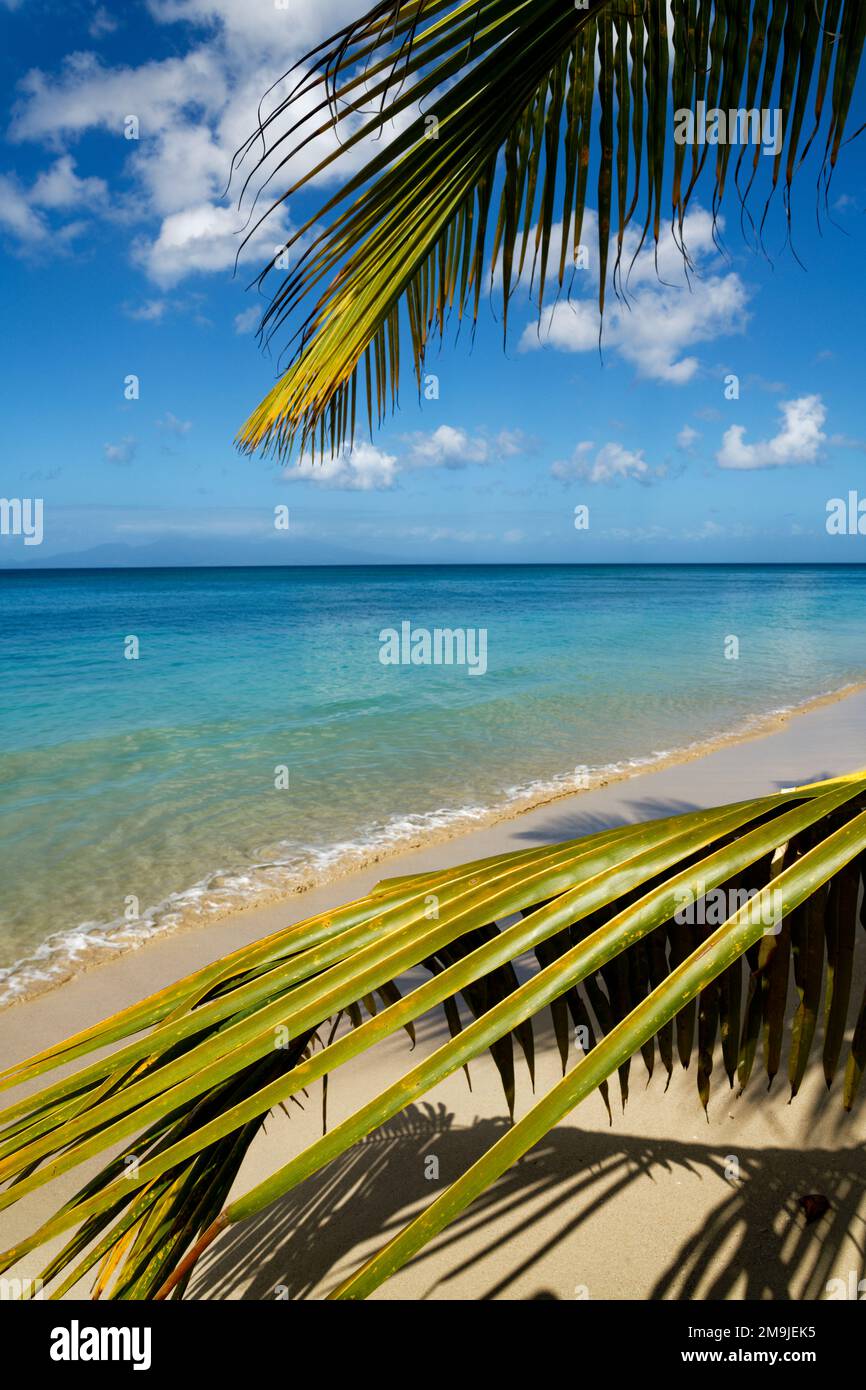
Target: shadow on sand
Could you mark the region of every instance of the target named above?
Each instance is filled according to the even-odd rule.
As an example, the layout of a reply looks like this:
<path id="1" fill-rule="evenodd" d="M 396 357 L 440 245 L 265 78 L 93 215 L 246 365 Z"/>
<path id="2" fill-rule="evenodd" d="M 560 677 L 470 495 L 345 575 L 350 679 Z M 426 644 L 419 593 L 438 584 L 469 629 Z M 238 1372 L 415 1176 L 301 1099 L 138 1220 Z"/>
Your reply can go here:
<path id="1" fill-rule="evenodd" d="M 544 1259 L 636 1181 L 680 1169 L 700 1180 L 724 1181 L 726 1189 L 656 1280 L 650 1298 L 824 1299 L 844 1243 L 854 1241 L 858 1280 L 866 1273 L 864 1198 L 866 1167 L 862 1145 L 832 1151 L 737 1147 L 740 1181 L 726 1180 L 730 1139 L 709 1145 L 586 1132 L 562 1126 L 550 1134 L 416 1258 L 415 1271 L 435 1252 L 438 1262 L 421 1297 L 446 1296 L 452 1279 L 479 1265 L 496 1249 L 506 1255 L 507 1273 L 499 1259 L 495 1283 L 479 1268 L 477 1300 L 515 1296 L 549 1300 L 574 1294 L 554 1291 Z M 188 1297 L 223 1298 L 242 1288 L 247 1299 L 320 1297 L 389 1237 L 502 1135 L 505 1121 L 485 1120 L 459 1129 L 444 1106 L 410 1109 L 256 1218 L 226 1234 L 200 1266 Z M 797 1199 L 816 1189 L 830 1201 L 822 1219 L 808 1223 Z M 425 1180 L 425 1156 L 438 1158 L 441 1182 Z M 518 1237 L 544 1222 L 530 1250 Z M 447 1276 L 441 1276 L 441 1251 L 451 1250 Z M 538 1286 L 527 1294 L 525 1278 L 538 1271 Z M 524 1283 L 521 1295 L 511 1292 L 519 1278 Z M 561 1213 L 551 1236 L 550 1216 Z"/>

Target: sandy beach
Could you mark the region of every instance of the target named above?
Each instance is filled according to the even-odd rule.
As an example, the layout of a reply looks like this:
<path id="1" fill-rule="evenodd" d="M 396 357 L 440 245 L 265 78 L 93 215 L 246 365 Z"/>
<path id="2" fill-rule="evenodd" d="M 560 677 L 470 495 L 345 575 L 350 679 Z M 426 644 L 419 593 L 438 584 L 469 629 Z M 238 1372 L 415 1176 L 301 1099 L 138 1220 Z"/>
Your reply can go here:
<path id="1" fill-rule="evenodd" d="M 376 1294 L 381 1299 L 826 1298 L 829 1280 L 863 1278 L 865 1117 L 845 1117 L 836 1086 L 829 1096 L 815 1063 L 794 1105 L 780 1076 L 770 1104 L 754 1104 L 766 1082 L 758 1075 L 738 1100 L 717 1068 L 708 1117 L 701 1110 L 692 1073 L 676 1073 L 667 1095 L 658 1069 L 650 1084 L 638 1058 L 625 1113 L 615 1099 L 612 1127 L 596 1094 L 419 1257 Z M 5 1067 L 248 941 L 368 891 L 379 877 L 439 868 L 502 851 L 553 842 L 603 828 L 759 795 L 866 765 L 866 692 L 860 691 L 788 719 L 771 733 L 724 745 L 707 754 L 570 796 L 467 835 L 390 858 L 380 874 L 372 868 L 285 901 L 228 916 L 206 927 L 158 937 L 0 1014 L 0 1063 Z M 508 1116 L 493 1064 L 482 1058 L 473 1064 L 471 1092 L 462 1073 L 452 1077 L 428 1097 L 263 1215 L 219 1240 L 198 1269 L 189 1298 L 320 1298 L 491 1143 Z M 321 1132 L 320 1096 L 315 1091 L 302 1111 L 272 1116 L 242 1168 L 235 1190 L 244 1190 Z M 343 1069 L 330 1080 L 329 1119 L 334 1122 L 410 1064 L 408 1041 L 403 1034 L 379 1050 L 377 1063 Z M 85 1166 L 74 1177 L 38 1192 L 0 1217 L 0 1243 L 5 1248 L 40 1221 L 88 1175 Z M 558 1059 L 540 1027 L 539 1093 L 559 1075 Z M 444 1036 L 439 1016 L 423 1019 L 412 1064 Z M 809 1193 L 825 1194 L 831 1204 L 826 1215 L 808 1226 L 797 1199 Z M 532 1101 L 528 1077 L 519 1069 L 517 1114 Z M 438 1158 L 439 1181 L 426 1178 L 429 1156 Z M 39 1268 L 32 1256 L 16 1273 L 34 1276 Z"/>

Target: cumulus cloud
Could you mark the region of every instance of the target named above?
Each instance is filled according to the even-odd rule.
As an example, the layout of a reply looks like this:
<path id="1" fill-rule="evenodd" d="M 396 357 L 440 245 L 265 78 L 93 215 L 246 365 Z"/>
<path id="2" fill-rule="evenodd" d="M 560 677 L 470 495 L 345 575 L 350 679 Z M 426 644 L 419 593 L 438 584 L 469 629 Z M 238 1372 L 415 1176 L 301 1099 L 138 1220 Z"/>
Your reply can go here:
<path id="1" fill-rule="evenodd" d="M 781 403 L 780 412 L 782 419 L 778 432 L 770 438 L 751 443 L 745 442 L 745 426 L 733 425 L 724 434 L 721 447 L 716 456 L 719 467 L 726 469 L 750 470 L 816 463 L 821 457 L 826 440 L 823 430 L 827 412 L 820 395 L 812 394 Z"/>
<path id="2" fill-rule="evenodd" d="M 26 249 L 45 240 L 50 233 L 43 217 L 32 205 L 27 193 L 14 178 L 4 174 L 0 176 L 0 226 L 7 234 L 12 236 L 21 248 Z"/>
<path id="3" fill-rule="evenodd" d="M 323 37 L 334 32 L 359 16 L 358 0 L 292 0 L 278 5 L 272 0 L 266 5 L 251 4 L 249 0 L 148 0 L 148 7 L 155 18 L 164 23 L 182 22 L 215 26 L 223 32 L 233 51 L 238 52 L 246 48 L 260 56 L 265 44 L 280 44 L 287 52 L 302 53 Z"/>
<path id="4" fill-rule="evenodd" d="M 45 242 L 50 237 L 55 247 L 67 246 L 84 228 L 85 224 L 80 218 L 52 223 L 47 214 L 64 214 L 74 209 L 84 208 L 93 213 L 109 212 L 107 184 L 100 178 L 80 178 L 76 172 L 74 160 L 68 155 L 63 155 L 39 174 L 29 187 L 12 175 L 0 174 L 0 227 L 11 238 L 16 252 L 24 254 Z"/>
<path id="5" fill-rule="evenodd" d="M 678 433 L 676 437 L 676 442 L 678 447 L 685 452 L 689 452 L 701 436 L 699 432 L 689 425 L 685 424 Z"/>
<path id="6" fill-rule="evenodd" d="M 70 54 L 55 72 L 34 68 L 21 81 L 12 114 L 10 139 L 42 143 L 66 162 L 72 145 L 88 132 L 100 129 L 122 140 L 127 117 L 136 117 L 139 138 L 128 142 L 117 188 L 112 187 L 112 203 L 139 231 L 133 242 L 133 258 L 156 284 L 167 287 L 192 274 L 224 272 L 233 267 L 247 215 L 224 196 L 233 154 L 257 127 L 259 101 L 275 81 L 264 108 L 265 116 L 293 89 L 299 74 L 279 79 L 308 48 L 358 15 L 356 0 L 294 0 L 285 8 L 272 3 L 250 4 L 248 0 L 148 0 L 149 15 L 161 26 L 194 25 L 207 36 L 182 56 L 114 66 L 92 51 Z M 291 217 L 283 206 L 241 254 L 241 262 L 267 263 L 292 229 Z M 289 168 L 281 172 L 273 193 L 317 166 L 339 143 L 328 129 L 310 140 Z M 315 178 L 325 181 L 359 168 L 372 150 L 366 141 L 341 159 L 339 175 L 328 170 Z M 273 172 L 286 150 L 281 146 L 266 156 L 256 184 Z M 90 180 L 67 180 L 70 193 L 96 192 Z M 411 118 L 409 111 L 382 131 L 382 141 L 388 139 Z M 102 9 L 91 20 L 91 34 L 108 32 Z M 38 235 L 38 218 L 25 232 L 32 238 Z M 359 125 L 364 118 L 352 116 L 345 129 Z M 312 111 L 317 99 L 312 93 L 306 99 Z M 60 175 L 55 169 L 54 184 L 60 189 Z M 262 155 L 258 145 L 251 160 Z"/>
<path id="7" fill-rule="evenodd" d="M 442 425 L 429 435 L 418 434 L 412 437 L 411 457 L 418 466 L 461 468 L 472 462 L 484 462 L 488 456 L 488 447 L 484 439 L 471 439 L 464 430 L 447 425 Z"/>
<path id="8" fill-rule="evenodd" d="M 592 441 L 583 441 L 577 445 L 569 460 L 554 462 L 551 468 L 552 476 L 564 482 L 582 480 L 591 483 L 609 483 L 630 479 L 646 483 L 663 474 L 663 469 L 654 468 L 645 460 L 643 450 L 629 450 L 619 443 L 608 442 L 598 449 Z"/>
<path id="9" fill-rule="evenodd" d="M 345 448 L 333 458 L 320 463 L 304 457 L 299 465 L 286 468 L 281 476 L 292 482 L 312 482 L 325 487 L 346 490 L 386 490 L 395 486 L 400 474 L 427 469 L 462 469 L 474 464 L 488 464 L 523 451 L 522 436 L 516 432 L 503 431 L 492 437 L 482 434 L 470 435 L 465 429 L 443 424 L 430 433 L 416 432 L 404 437 L 401 442 L 407 447 L 400 453 L 390 453 L 369 443 L 358 443 L 352 450 Z"/>
<path id="10" fill-rule="evenodd" d="M 696 208 L 685 220 L 685 241 L 695 269 L 687 280 L 682 257 L 671 237 L 663 236 L 659 244 L 657 267 L 653 245 L 646 246 L 637 256 L 627 280 L 627 303 L 608 297 L 602 339 L 603 350 L 614 352 L 634 367 L 638 376 L 680 386 L 692 380 L 701 364 L 693 349 L 699 344 L 742 331 L 748 319 L 748 293 L 738 274 L 710 267 L 719 264 L 712 236 L 712 217 L 705 211 Z M 559 301 L 545 310 L 540 324 L 527 324 L 519 344 L 526 352 L 548 346 L 563 352 L 598 352 L 599 324 L 597 303 L 598 271 L 594 257 L 590 257 L 588 268 L 575 271 L 573 295 L 585 288 L 588 296 Z M 628 270 L 640 239 L 637 229 L 629 229 L 625 234 L 622 265 Z M 583 239 L 593 247 L 597 228 L 596 214 L 586 214 Z M 561 226 L 556 231 L 551 260 L 557 260 Z"/>
<path id="11" fill-rule="evenodd" d="M 136 242 L 133 254 L 152 280 L 162 288 L 170 288 L 191 274 L 232 270 L 237 257 L 239 265 L 253 262 L 264 264 L 272 258 L 277 248 L 275 237 L 282 243 L 288 234 L 284 213 L 278 211 L 244 246 L 240 237 L 237 213 L 233 208 L 204 203 L 166 217 L 155 240 L 144 237 Z"/>
<path id="12" fill-rule="evenodd" d="M 430 434 L 416 433 L 407 437 L 409 448 L 405 466 L 420 468 L 426 467 L 460 469 L 474 463 L 486 463 L 501 458 L 510 457 L 523 451 L 522 436 L 515 432 L 503 431 L 492 438 L 485 435 L 470 436 L 466 430 L 443 424 Z"/>
<path id="13" fill-rule="evenodd" d="M 95 53 L 77 52 L 66 57 L 57 75 L 32 68 L 19 83 L 19 96 L 14 106 L 9 136 L 14 140 L 45 141 L 52 144 L 99 128 L 122 138 L 127 115 L 137 116 L 141 137 L 146 139 L 169 128 L 187 110 L 198 108 L 204 115 L 218 111 L 226 97 L 226 80 L 216 53 L 205 44 L 182 56 L 147 62 L 137 66 L 107 67 Z"/>
<path id="14" fill-rule="evenodd" d="M 327 488 L 356 491 L 387 490 L 395 484 L 398 468 L 398 458 L 370 443 L 362 442 L 351 450 L 344 448 L 332 458 L 326 458 L 320 464 L 305 456 L 296 466 L 287 467 L 281 476 L 291 482 L 311 482 Z"/>
<path id="15" fill-rule="evenodd" d="M 96 177 L 79 177 L 72 156 L 67 154 L 57 159 L 53 165 L 38 176 L 29 194 L 30 203 L 48 209 L 65 209 L 83 206 L 96 209 L 107 201 L 107 185 L 103 179 Z"/>

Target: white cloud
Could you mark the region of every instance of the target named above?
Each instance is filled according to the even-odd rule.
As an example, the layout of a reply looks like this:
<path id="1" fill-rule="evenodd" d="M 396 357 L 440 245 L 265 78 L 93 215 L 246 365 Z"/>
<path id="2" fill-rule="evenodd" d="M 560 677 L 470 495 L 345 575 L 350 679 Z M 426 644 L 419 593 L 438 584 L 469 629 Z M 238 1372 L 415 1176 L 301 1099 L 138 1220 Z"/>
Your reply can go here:
<path id="1" fill-rule="evenodd" d="M 592 455 L 596 445 L 591 441 L 583 441 L 577 445 L 570 460 L 554 462 L 551 468 L 551 475 L 564 482 L 580 479 L 590 483 L 607 483 L 630 479 L 646 482 L 661 474 L 645 460 L 642 449 L 632 451 L 615 442 L 606 443 Z"/>
<path id="2" fill-rule="evenodd" d="M 13 176 L 0 173 L 0 226 L 16 241 L 18 250 L 25 253 L 50 237 L 56 247 L 67 244 L 84 229 L 85 223 L 79 219 L 51 225 L 46 215 L 83 207 L 93 212 L 108 212 L 108 192 L 106 182 L 100 178 L 79 178 L 72 157 L 65 154 L 40 173 L 29 188 Z"/>
<path id="3" fill-rule="evenodd" d="M 394 487 L 399 475 L 411 471 L 442 468 L 450 470 L 462 469 L 474 464 L 487 464 L 523 451 L 522 436 L 517 432 L 504 431 L 492 438 L 483 434 L 471 435 L 463 429 L 445 424 L 428 434 L 417 432 L 404 437 L 406 451 L 400 455 L 388 453 L 368 443 L 356 444 L 354 450 L 344 449 L 333 459 L 313 464 L 309 458 L 303 459 L 299 467 L 290 466 L 282 475 L 289 481 L 310 481 L 327 487 L 348 490 L 384 490 Z"/>
<path id="4" fill-rule="evenodd" d="M 128 317 L 134 320 L 148 322 L 160 322 L 168 309 L 167 301 L 163 299 L 150 299 L 137 306 L 126 309 Z"/>
<path id="5" fill-rule="evenodd" d="M 682 450 L 687 452 L 691 450 L 694 445 L 701 436 L 699 432 L 689 425 L 685 424 L 676 436 L 676 442 L 678 447 Z"/>
<path id="6" fill-rule="evenodd" d="M 284 469 L 282 476 L 285 480 L 295 482 L 312 482 L 325 487 L 346 490 L 370 491 L 390 489 L 394 484 L 398 470 L 397 457 L 363 441 L 351 450 L 345 448 L 333 458 L 326 458 L 322 463 L 314 462 L 308 457 L 303 458 L 297 466 L 291 466 Z"/>
<path id="7" fill-rule="evenodd" d="M 518 456 L 531 450 L 532 442 L 519 430 L 501 430 L 495 438 L 495 447 L 498 454 L 502 457 Z"/>
<path id="8" fill-rule="evenodd" d="M 221 147 L 214 132 L 190 113 L 172 117 L 152 138 L 132 147 L 129 166 L 141 185 L 149 212 L 164 218 L 203 203 L 224 208 L 223 194 L 227 183 L 230 157 L 229 151 Z M 243 226 L 244 218 L 233 208 L 235 228 Z"/>
<path id="9" fill-rule="evenodd" d="M 236 209 L 204 203 L 166 217 L 155 240 L 143 238 L 136 242 L 133 252 L 134 259 L 145 268 L 150 278 L 162 288 L 172 287 L 189 274 L 232 270 L 237 257 L 240 265 L 253 261 L 262 265 L 273 257 L 277 244 L 287 236 L 283 214 L 277 212 L 244 247 L 239 232 L 239 221 Z"/>
<path id="10" fill-rule="evenodd" d="M 862 452 L 866 452 L 866 440 L 855 437 L 851 437 L 841 433 L 835 433 L 829 437 L 830 446 L 852 449 Z"/>
<path id="11" fill-rule="evenodd" d="M 117 443 L 105 443 L 104 448 L 104 454 L 107 461 L 111 463 L 124 465 L 133 461 L 137 451 L 137 440 L 131 436 L 127 436 Z"/>
<path id="12" fill-rule="evenodd" d="M 185 110 L 199 109 L 202 113 L 216 113 L 225 100 L 227 83 L 216 54 L 203 45 L 181 57 L 149 62 L 137 67 L 105 67 L 97 55 L 80 51 L 66 57 L 59 75 L 49 75 L 39 69 L 31 69 L 19 84 L 20 96 L 14 107 L 10 135 L 13 140 L 35 140 L 57 145 L 62 137 L 75 137 L 94 129 L 102 129 L 122 139 L 127 115 L 138 117 L 141 139 L 150 139 L 177 121 Z"/>
<path id="13" fill-rule="evenodd" d="M 780 410 L 782 421 L 779 431 L 773 437 L 753 443 L 745 443 L 745 428 L 741 425 L 733 425 L 725 433 L 717 457 L 719 467 L 727 469 L 749 470 L 815 463 L 821 456 L 826 439 L 822 429 L 827 413 L 820 395 L 812 394 L 781 403 Z"/>
<path id="14" fill-rule="evenodd" d="M 362 11 L 356 0 L 291 0 L 280 5 L 271 0 L 266 4 L 254 4 L 247 0 L 148 0 L 148 7 L 154 17 L 164 23 L 185 22 L 213 25 L 224 32 L 228 42 L 235 52 L 247 47 L 261 55 L 264 45 L 279 45 L 281 51 L 296 55 L 301 54 L 321 38 L 334 32 L 359 16 Z"/>
<path id="15" fill-rule="evenodd" d="M 522 437 L 514 432 L 504 431 L 492 439 L 484 435 L 470 436 L 464 429 L 443 425 L 428 435 L 419 432 L 407 437 L 410 448 L 406 462 L 408 467 L 443 467 L 451 469 L 461 469 L 472 463 L 484 463 L 492 461 L 498 457 L 509 457 L 522 451 Z"/>
<path id="16" fill-rule="evenodd" d="M 38 176 L 29 194 L 30 203 L 49 209 L 63 209 L 84 206 L 96 209 L 107 200 L 107 185 L 103 179 L 95 177 L 80 178 L 76 173 L 74 160 L 69 154 L 59 157 L 53 165 Z"/>
<path id="17" fill-rule="evenodd" d="M 234 318 L 234 325 L 236 333 L 241 334 L 246 334 L 254 332 L 258 326 L 262 316 L 262 310 L 255 306 L 251 306 L 237 314 Z"/>
<path id="18" fill-rule="evenodd" d="M 472 462 L 485 462 L 488 456 L 488 444 L 482 439 L 471 439 L 464 430 L 447 425 L 442 425 L 429 435 L 418 434 L 411 437 L 411 458 L 415 466 L 461 468 Z"/>
<path id="19" fill-rule="evenodd" d="M 6 175 L 0 175 L 0 227 L 13 236 L 22 248 L 26 249 L 37 243 L 44 241 L 49 234 L 44 218 L 32 206 L 27 194 L 14 179 Z"/>
<path id="20" fill-rule="evenodd" d="M 171 411 L 167 411 L 163 417 L 157 421 L 157 427 L 168 432 L 178 436 L 186 435 L 192 429 L 192 422 L 182 420 L 175 416 Z"/>
<path id="21" fill-rule="evenodd" d="M 133 258 L 158 286 L 173 285 L 189 274 L 224 273 L 232 268 L 251 206 L 241 213 L 224 196 L 233 155 L 257 127 L 259 104 L 265 93 L 309 47 L 358 16 L 357 0 L 293 0 L 285 9 L 268 0 L 149 0 L 150 15 L 159 25 L 193 24 L 210 32 L 183 56 L 113 67 L 94 52 L 74 52 L 53 72 L 31 69 L 21 81 L 10 127 L 11 140 L 40 142 L 67 160 L 71 144 L 89 131 L 102 130 L 122 141 L 127 116 L 137 117 L 140 139 L 125 142 L 122 169 L 112 190 L 112 216 L 124 215 L 140 229 L 133 241 Z M 312 139 L 265 193 L 255 215 L 303 172 L 313 170 L 327 153 L 340 147 L 333 132 L 328 130 Z M 291 230 L 291 218 L 282 206 L 241 254 L 241 261 L 265 265 Z M 371 153 L 369 141 L 340 160 L 339 173 L 327 171 L 316 179 L 329 180 L 357 169 Z M 266 99 L 264 114 L 276 107 L 297 82 L 297 72 L 287 81 L 279 80 Z M 276 169 L 286 147 L 271 151 L 253 181 L 254 188 Z M 91 34 L 104 33 L 113 21 L 100 6 L 91 20 Z M 93 201 L 93 181 L 83 178 L 71 188 Z M 233 193 L 262 151 L 258 142 L 247 160 Z M 344 134 L 362 122 L 360 115 L 345 123 Z M 389 140 L 398 126 L 386 126 L 381 139 Z M 311 111 L 319 98 L 314 94 L 304 98 Z M 38 233 L 31 224 L 30 240 Z"/>
<path id="22" fill-rule="evenodd" d="M 695 269 L 687 281 L 681 255 L 671 236 L 664 236 L 659 243 L 657 266 L 652 244 L 642 249 L 627 275 L 640 236 L 636 229 L 626 230 L 622 263 L 628 303 L 620 302 L 608 291 L 601 350 L 614 351 L 635 368 L 639 376 L 676 385 L 691 381 L 701 366 L 693 348 L 724 335 L 741 332 L 747 321 L 748 293 L 738 274 L 710 269 L 710 258 L 716 256 L 710 214 L 697 208 L 686 218 L 685 241 Z M 519 345 L 525 352 L 547 345 L 564 352 L 598 352 L 599 324 L 597 301 L 598 272 L 594 256 L 587 269 L 575 271 L 573 291 L 586 287 L 593 297 L 560 301 L 544 310 L 540 326 L 533 323 L 526 326 Z M 583 241 L 593 246 L 597 227 L 596 214 L 586 214 Z M 553 239 L 552 262 L 557 258 L 562 229 L 558 227 Z"/>
<path id="23" fill-rule="evenodd" d="M 112 17 L 104 6 L 98 6 L 89 23 L 88 30 L 90 36 L 97 39 L 107 34 L 115 32 L 118 26 L 116 19 Z"/>

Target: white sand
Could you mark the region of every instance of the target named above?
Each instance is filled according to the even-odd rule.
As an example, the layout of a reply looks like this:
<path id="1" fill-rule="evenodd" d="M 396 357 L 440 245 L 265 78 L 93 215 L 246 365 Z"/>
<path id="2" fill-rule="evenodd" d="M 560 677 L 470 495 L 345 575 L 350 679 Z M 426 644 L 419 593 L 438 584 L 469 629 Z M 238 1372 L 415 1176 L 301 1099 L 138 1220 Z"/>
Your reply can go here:
<path id="1" fill-rule="evenodd" d="M 799 1097 L 789 1106 L 784 1078 L 778 1078 L 768 1104 L 758 1066 L 746 1096 L 735 1101 L 718 1063 L 707 1121 L 697 1098 L 693 1071 L 676 1075 L 667 1095 L 659 1068 L 648 1088 L 641 1058 L 632 1063 L 631 1097 L 624 1115 L 616 1102 L 612 1129 L 599 1096 L 593 1096 L 420 1257 L 379 1291 L 378 1298 L 822 1298 L 830 1278 L 864 1277 L 866 1112 L 846 1118 L 840 1107 L 838 1081 L 829 1097 L 814 1064 Z M 425 1106 L 412 1110 L 257 1219 L 221 1237 L 201 1266 L 189 1293 L 199 1297 L 320 1297 L 490 1144 L 505 1121 L 506 1111 L 495 1070 L 486 1058 L 472 1064 L 473 1092 L 460 1073 L 432 1091 Z M 866 766 L 866 692 L 785 721 L 772 734 L 720 748 L 705 756 L 554 802 L 509 821 L 387 861 L 387 876 L 446 866 L 497 852 L 564 839 L 596 829 L 758 795 Z M 263 934 L 368 891 L 379 875 L 372 870 L 309 892 L 296 900 L 239 913 L 205 927 L 155 939 L 0 1015 L 0 1066 L 8 1065 Z M 378 1058 L 336 1073 L 330 1084 L 329 1119 L 334 1122 L 432 1048 L 444 1027 L 438 1016 L 422 1021 L 417 1050 L 409 1057 L 406 1035 L 390 1040 Z M 321 1132 L 318 1088 L 305 1111 L 272 1117 L 246 1159 L 235 1189 L 244 1191 Z M 0 1215 L 0 1246 L 7 1247 L 37 1224 L 94 1169 L 83 1166 L 72 1180 L 58 1181 Z M 537 1095 L 559 1077 L 558 1058 L 541 1028 Z M 808 1228 L 795 1199 L 808 1192 L 824 1193 L 832 1203 L 828 1215 Z M 523 1064 L 518 1072 L 518 1116 L 532 1101 Z M 45 1256 L 30 1256 L 17 1273 L 35 1275 Z M 425 1178 L 431 1155 L 438 1160 L 439 1180 Z"/>

